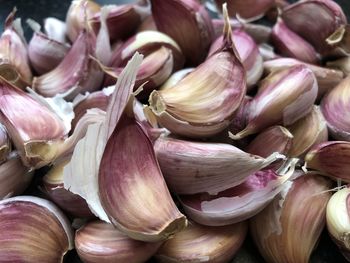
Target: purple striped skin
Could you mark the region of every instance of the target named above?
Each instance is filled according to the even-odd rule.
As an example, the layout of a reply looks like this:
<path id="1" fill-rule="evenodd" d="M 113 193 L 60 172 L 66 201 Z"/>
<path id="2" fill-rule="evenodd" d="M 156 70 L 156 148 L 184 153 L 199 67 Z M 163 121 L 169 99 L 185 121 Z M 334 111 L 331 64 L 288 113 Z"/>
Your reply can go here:
<path id="1" fill-rule="evenodd" d="M 9 199 L 0 202 L 0 244 L 1 242 L 0 250 L 1 262 L 7 263 L 14 262 L 24 262 L 31 263 L 42 262 L 59 263 L 63 262 L 63 257 L 70 247 L 68 238 L 64 228 L 58 218 L 50 211 L 44 207 L 32 202 L 20 201 L 8 201 Z"/>
<path id="2" fill-rule="evenodd" d="M 167 239 L 183 229 L 187 223 L 186 219 L 178 210 L 172 199 L 163 177 L 156 159 L 152 144 L 143 127 L 133 119 L 129 118 L 124 114 L 121 118 L 117 126 L 108 141 L 101 161 L 99 175 L 99 194 L 102 205 L 112 223 L 118 228 L 131 237 L 138 240 L 155 242 Z"/>
<path id="3" fill-rule="evenodd" d="M 350 142 L 344 141 L 331 141 L 327 142 L 321 143 L 311 149 L 307 154 L 305 158 L 306 165 L 308 169 L 312 169 L 321 172 L 321 173 L 330 177 L 333 179 L 340 179 L 345 182 L 350 183 L 350 172 L 349 174 L 350 166 Z"/>

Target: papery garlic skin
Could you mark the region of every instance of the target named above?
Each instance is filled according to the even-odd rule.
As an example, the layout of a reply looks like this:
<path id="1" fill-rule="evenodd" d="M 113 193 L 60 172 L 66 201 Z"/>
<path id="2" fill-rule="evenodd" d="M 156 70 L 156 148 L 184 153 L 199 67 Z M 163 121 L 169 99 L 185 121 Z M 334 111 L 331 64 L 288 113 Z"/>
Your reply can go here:
<path id="1" fill-rule="evenodd" d="M 310 112 L 317 96 L 318 87 L 316 79 L 312 71 L 303 65 L 299 65 L 275 72 L 273 72 L 262 81 L 257 94 L 253 99 L 249 105 L 247 125 L 245 129 L 235 135 L 231 135 L 233 139 L 239 139 L 258 132 L 267 127 L 281 122 L 284 126 L 292 124 Z"/>
<path id="2" fill-rule="evenodd" d="M 5 126 L 3 126 L 0 122 L 0 164 L 6 160 L 10 152 L 12 147 L 11 145 L 11 141 L 6 130 Z"/>
<path id="3" fill-rule="evenodd" d="M 66 32 L 67 30 L 66 23 L 56 18 L 52 17 L 48 17 L 44 19 L 44 30 L 46 35 L 51 39 L 61 43 L 66 43 L 67 39 L 66 38 Z"/>
<path id="4" fill-rule="evenodd" d="M 158 30 L 168 35 L 176 41 L 179 45 L 186 58 L 187 62 L 192 65 L 197 65 L 205 59 L 206 54 L 213 39 L 213 28 L 210 17 L 205 7 L 195 0 L 175 0 L 171 1 L 151 0 L 153 17 Z M 175 26 L 174 25 L 174 21 L 182 21 Z M 188 34 L 184 34 L 184 32 L 188 32 Z"/>
<path id="5" fill-rule="evenodd" d="M 194 222 L 190 222 L 187 228 L 177 234 L 171 239 L 165 242 L 158 251 L 155 256 L 157 262 L 166 263 L 189 263 L 196 262 L 225 263 L 230 261 L 241 247 L 247 233 L 247 222 L 242 222 L 232 225 L 217 227 L 202 226 Z"/>
<path id="6" fill-rule="evenodd" d="M 9 262 L 26 262 L 30 263 L 41 262 L 52 262 L 63 263 L 63 258 L 67 251 L 74 247 L 73 235 L 69 221 L 55 205 L 47 200 L 31 196 L 19 196 L 0 201 L 0 223 L 1 232 L 0 241 L 2 245 L 0 249 L 1 258 Z"/>
<path id="7" fill-rule="evenodd" d="M 277 50 L 280 54 L 288 57 L 292 57 L 305 62 L 312 64 L 316 64 L 318 61 L 317 53 L 316 52 L 312 45 L 311 45 L 306 41 L 287 27 L 283 20 L 279 17 L 272 30 L 271 38 L 273 43 Z"/>
<path id="8" fill-rule="evenodd" d="M 321 102 L 321 110 L 326 120 L 329 131 L 332 137 L 337 140 L 343 140 L 350 141 L 350 123 L 348 109 L 350 109 L 350 77 L 347 77 L 335 87 L 327 94 L 324 97 Z"/>
<path id="9" fill-rule="evenodd" d="M 286 189 L 270 203 L 267 207 L 250 221 L 250 228 L 252 232 L 253 238 L 261 254 L 267 262 L 276 263 L 286 262 L 297 263 L 308 263 L 311 255 L 317 243 L 325 224 L 326 216 L 326 207 L 331 194 L 328 190 L 331 186 L 331 182 L 322 176 L 314 175 L 305 175 L 296 179 L 288 185 Z"/>
<path id="10" fill-rule="evenodd" d="M 102 221 L 91 221 L 76 231 L 75 240 L 75 247 L 80 258 L 87 263 L 108 263 L 112 262 L 117 263 L 122 263 L 126 262 L 133 263 L 142 263 L 146 261 L 156 252 L 162 243 L 148 243 L 134 240 L 121 232 L 112 225 Z"/>
<path id="11" fill-rule="evenodd" d="M 327 228 L 332 238 L 340 249 L 343 255 L 349 260 L 350 258 L 350 225 L 349 200 L 350 190 L 347 186 L 333 194 L 329 201 L 327 205 L 327 211 L 326 215 L 327 223 Z"/>

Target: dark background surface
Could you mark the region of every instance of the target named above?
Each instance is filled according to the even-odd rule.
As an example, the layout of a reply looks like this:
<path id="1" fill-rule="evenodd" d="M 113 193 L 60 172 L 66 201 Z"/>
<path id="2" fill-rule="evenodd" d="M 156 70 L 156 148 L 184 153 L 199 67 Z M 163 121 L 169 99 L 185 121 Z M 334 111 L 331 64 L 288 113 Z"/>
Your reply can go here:
<path id="1" fill-rule="evenodd" d="M 44 17 L 52 16 L 64 20 L 66 12 L 70 4 L 71 0 L 62 0 L 58 1 L 50 0 L 0 0 L 0 30 L 2 30 L 3 23 L 7 15 L 10 13 L 14 6 L 16 6 L 18 10 L 17 17 L 21 17 L 23 22 L 22 22 L 27 39 L 29 39 L 32 33 L 24 21 L 28 18 L 32 18 L 41 24 Z M 325 230 L 318 246 L 312 256 L 311 263 L 343 263 L 347 262 L 344 258 L 338 251 L 337 247 L 331 241 L 326 231 Z M 240 251 L 233 261 L 233 263 L 264 263 L 264 261 L 258 253 L 251 239 L 249 237 Z M 350 0 L 336 0 L 343 8 L 350 22 Z M 117 4 L 131 2 L 127 0 L 97 0 L 95 1 L 101 4 Z M 81 262 L 74 252 L 70 252 L 66 257 L 65 262 L 74 263 Z"/>

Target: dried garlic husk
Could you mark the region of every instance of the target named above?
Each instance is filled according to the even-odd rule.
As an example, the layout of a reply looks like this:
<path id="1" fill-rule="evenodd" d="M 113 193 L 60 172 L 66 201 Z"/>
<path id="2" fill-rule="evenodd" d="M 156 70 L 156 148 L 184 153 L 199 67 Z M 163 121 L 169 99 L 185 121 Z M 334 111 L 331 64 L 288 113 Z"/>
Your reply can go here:
<path id="1" fill-rule="evenodd" d="M 263 131 L 256 136 L 249 144 L 245 149 L 246 152 L 266 158 L 270 155 L 271 152 L 277 152 L 284 155 L 287 155 L 295 141 L 293 136 L 289 130 L 282 126 L 276 126 L 272 126 Z"/>
<path id="2" fill-rule="evenodd" d="M 91 221 L 76 231 L 75 240 L 75 247 L 79 256 L 84 262 L 95 263 L 108 263 L 112 262 L 117 263 L 122 263 L 126 262 L 131 263 L 142 263 L 146 261 L 157 251 L 161 244 L 161 243 L 148 243 L 132 239 L 117 229 L 112 225 L 102 221 Z"/>
<path id="3" fill-rule="evenodd" d="M 148 8 L 143 8 L 136 4 L 127 4 L 123 5 L 112 5 L 109 13 L 107 17 L 107 25 L 110 37 L 111 42 L 118 40 L 124 39 L 131 36 L 136 30 L 145 16 L 149 14 Z M 91 18 L 89 22 L 96 32 L 98 32 L 100 25 L 100 13 L 98 13 Z"/>
<path id="4" fill-rule="evenodd" d="M 262 81 L 257 94 L 250 103 L 249 106 L 247 121 L 247 125 L 244 130 L 241 131 L 235 135 L 230 134 L 231 138 L 236 139 L 240 139 L 252 134 L 256 133 L 274 124 L 282 123 L 284 126 L 292 124 L 309 113 L 316 99 L 318 88 L 316 78 L 310 69 L 303 65 L 298 65 L 292 67 L 273 72 Z"/>
<path id="5" fill-rule="evenodd" d="M 153 17 L 158 30 L 168 35 L 176 41 L 179 45 L 186 58 L 187 62 L 192 65 L 197 65 L 205 59 L 207 52 L 213 39 L 214 32 L 210 17 L 204 6 L 200 4 L 197 0 L 175 0 L 171 1 L 155 0 L 151 0 Z M 174 27 L 174 21 L 181 21 L 181 23 L 177 23 Z"/>
<path id="6" fill-rule="evenodd" d="M 101 8 L 99 4 L 92 0 L 73 0 L 67 12 L 66 18 L 66 22 L 67 34 L 71 42 L 75 42 L 78 37 L 82 31 L 86 30 L 88 25 L 87 25 L 86 21 L 90 20 L 96 13 L 100 12 Z"/>
<path id="7" fill-rule="evenodd" d="M 337 140 L 343 140 L 350 141 L 350 121 L 348 116 L 348 110 L 350 106 L 350 77 L 348 77 L 343 80 L 327 94 L 323 98 L 321 102 L 321 110 L 323 115 L 326 120 L 329 131 L 331 136 Z"/>
<path id="8" fill-rule="evenodd" d="M 232 40 L 236 48 L 240 58 L 246 71 L 248 91 L 259 81 L 263 73 L 263 60 L 261 55 L 260 55 L 258 47 L 252 38 L 246 33 L 241 29 L 237 29 L 232 32 Z M 208 56 L 209 57 L 219 49 L 221 48 L 224 42 L 224 38 L 221 36 L 213 42 L 210 48 Z"/>
<path id="9" fill-rule="evenodd" d="M 85 200 L 81 197 L 70 192 L 64 188 L 63 183 L 63 172 L 64 166 L 68 163 L 69 158 L 54 165 L 49 171 L 42 179 L 42 185 L 41 189 L 48 195 L 51 200 L 63 210 L 76 217 L 90 217 L 93 215 L 90 210 Z"/>
<path id="10" fill-rule="evenodd" d="M 4 27 L 5 29 L 0 38 L 0 76 L 13 84 L 18 87 L 23 89 L 31 84 L 32 78 L 32 73 L 29 64 L 27 46 L 25 39 L 23 35 L 23 31 L 20 18 L 14 19 L 16 11 L 15 8 L 9 15 L 6 20 Z"/>
<path id="11" fill-rule="evenodd" d="M 271 73 L 271 72 L 279 70 L 293 66 L 302 64 L 308 67 L 314 73 L 317 80 L 318 86 L 319 87 L 318 92 L 318 99 L 322 97 L 325 93 L 332 89 L 343 80 L 344 74 L 339 70 L 328 68 L 318 66 L 310 64 L 305 63 L 292 58 L 279 58 L 271 60 L 264 62 L 264 68 L 267 73 Z"/>
<path id="12" fill-rule="evenodd" d="M 32 28 L 35 31 L 29 43 L 28 48 L 28 53 L 31 65 L 38 74 L 43 74 L 49 71 L 54 69 L 63 60 L 67 53 L 69 49 L 69 45 L 57 41 L 49 38 L 49 37 L 40 31 L 40 25 L 34 21 L 28 19 L 27 22 Z"/>
<path id="13" fill-rule="evenodd" d="M 287 127 L 289 131 L 293 134 L 294 138 L 292 146 L 287 155 L 293 157 L 304 157 L 308 150 L 315 145 L 328 140 L 328 134 L 327 125 L 325 120 L 318 106 L 313 106 L 312 111 L 307 115 L 290 126 Z"/>
<path id="14" fill-rule="evenodd" d="M 282 165 L 277 172 L 271 169 L 259 171 L 248 177 L 245 182 L 235 187 L 222 191 L 215 195 L 211 195 L 207 193 L 203 193 L 191 195 L 180 195 L 179 197 L 184 209 L 186 215 L 193 220 L 200 224 L 212 226 L 219 226 L 231 224 L 239 222 L 249 218 L 260 212 L 288 183 L 294 171 L 294 167 L 298 160 L 292 158 Z"/>
<path id="15" fill-rule="evenodd" d="M 0 165 L 0 200 L 13 196 L 17 195 L 22 194 L 24 190 L 28 187 L 31 181 L 33 176 L 33 172 L 23 165 L 19 156 L 15 153 L 11 153 L 7 161 Z"/>
<path id="16" fill-rule="evenodd" d="M 287 27 L 283 20 L 279 17 L 272 30 L 271 40 L 278 53 L 285 56 L 295 58 L 302 61 L 312 64 L 317 64 L 318 60 L 319 60 L 316 52 L 313 46 L 306 41 Z"/>
<path id="17" fill-rule="evenodd" d="M 235 255 L 243 243 L 247 233 L 247 222 L 242 222 L 232 225 L 222 226 L 216 227 L 202 226 L 194 222 L 190 222 L 187 228 L 177 234 L 171 239 L 165 242 L 158 251 L 155 256 L 157 262 L 166 263 L 185 263 L 200 262 L 223 263 L 229 262 Z"/>
<path id="18" fill-rule="evenodd" d="M 327 203 L 331 195 L 329 191 L 332 182 L 321 176 L 315 175 L 304 175 L 287 184 L 285 188 L 262 212 L 250 220 L 250 227 L 253 238 L 260 252 L 266 261 L 273 263 L 289 262 L 292 263 L 308 263 L 311 255 L 317 243 L 325 224 Z"/>
<path id="19" fill-rule="evenodd" d="M 347 19 L 340 6 L 336 2 L 327 0 L 310 0 L 308 1 L 301 1 L 290 5 L 285 8 L 282 13 L 282 18 L 288 27 L 293 31 L 302 37 L 315 47 L 316 50 L 322 54 L 327 53 L 334 48 L 327 43 L 326 39 L 334 33 L 338 28 L 347 24 Z"/>
<path id="20" fill-rule="evenodd" d="M 329 201 L 327 205 L 327 210 L 326 215 L 328 232 L 333 240 L 337 245 L 342 253 L 349 262 L 350 258 L 350 245 L 349 240 L 350 228 L 349 197 L 350 191 L 349 187 L 346 187 L 333 194 Z"/>
<path id="21" fill-rule="evenodd" d="M 28 145 L 34 142 L 41 142 L 44 144 L 51 140 L 55 140 L 64 138 L 68 134 L 70 126 L 68 128 L 62 119 L 50 109 L 41 103 L 34 99 L 27 93 L 15 87 L 10 83 L 3 79 L 0 79 L 0 103 L 1 121 L 6 128 L 8 133 L 16 148 L 20 153 L 22 160 L 26 166 L 37 167 L 39 160 L 36 158 L 30 158 L 27 153 Z"/>
<path id="22" fill-rule="evenodd" d="M 241 18 L 242 20 L 251 21 L 257 20 L 264 16 L 267 11 L 271 8 L 275 6 L 275 0 L 225 0 L 227 1 L 221 0 L 215 0 L 219 10 L 220 10 L 223 3 L 227 2 L 229 15 L 232 17 L 237 16 Z"/>
<path id="23" fill-rule="evenodd" d="M 0 250 L 1 257 L 9 262 L 26 262 L 30 263 L 39 262 L 43 262 L 62 263 L 64 255 L 73 248 L 74 244 L 72 229 L 68 220 L 60 210 L 52 203 L 44 199 L 32 196 L 21 196 L 14 197 L 0 201 L 0 232 L 1 230 L 0 241 L 1 245 Z"/>
<path id="24" fill-rule="evenodd" d="M 245 71 L 233 44 L 231 34 L 231 29 L 227 18 L 225 33 L 224 44 L 221 49 L 216 52 L 174 86 L 151 93 L 149 100 L 151 110 L 161 125 L 176 134 L 189 137 L 209 137 L 222 131 L 229 126 L 245 95 L 246 89 Z"/>
<path id="25" fill-rule="evenodd" d="M 66 38 L 66 32 L 67 30 L 66 23 L 56 18 L 52 17 L 48 17 L 44 19 L 44 31 L 47 37 L 58 42 L 62 43 L 66 43 L 67 39 Z"/>
<path id="26" fill-rule="evenodd" d="M 205 192 L 211 194 L 215 194 L 243 183 L 250 175 L 262 169 L 278 159 L 284 158 L 277 153 L 270 154 L 265 158 L 258 156 L 249 154 L 229 144 L 188 141 L 162 136 L 154 142 L 154 147 L 159 163 L 168 185 L 176 194 L 192 194 Z"/>
<path id="27" fill-rule="evenodd" d="M 305 168 L 315 170 L 334 179 L 339 179 L 346 182 L 350 183 L 350 176 L 349 172 L 350 166 L 350 142 L 344 141 L 328 141 L 316 145 L 310 149 L 305 158 Z"/>

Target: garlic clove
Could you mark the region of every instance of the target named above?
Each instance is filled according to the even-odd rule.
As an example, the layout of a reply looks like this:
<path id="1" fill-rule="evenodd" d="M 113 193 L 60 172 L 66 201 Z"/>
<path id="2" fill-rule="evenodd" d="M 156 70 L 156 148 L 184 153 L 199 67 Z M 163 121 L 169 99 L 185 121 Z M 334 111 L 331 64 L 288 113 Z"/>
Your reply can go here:
<path id="1" fill-rule="evenodd" d="M 35 167 L 37 163 L 35 159 L 27 158 L 25 150 L 26 144 L 35 141 L 48 141 L 63 138 L 68 132 L 62 120 L 48 108 L 35 100 L 28 94 L 23 91 L 18 89 L 4 79 L 0 79 L 0 101 L 1 121 L 6 128 L 8 133 L 16 148 L 20 153 L 23 162 L 28 166 Z"/>
<path id="2" fill-rule="evenodd" d="M 349 240 L 350 227 L 349 208 L 349 197 L 350 191 L 348 187 L 344 187 L 344 188 L 340 190 L 333 194 L 329 201 L 327 205 L 326 220 L 327 218 L 327 228 L 330 235 L 333 240 L 337 245 L 344 256 L 345 256 L 348 261 L 350 257 L 349 251 L 350 247 Z"/>
<path id="3" fill-rule="evenodd" d="M 330 135 L 334 138 L 338 140 L 343 140 L 350 141 L 350 121 L 348 117 L 348 108 L 350 104 L 350 77 L 348 77 L 343 80 L 327 94 L 323 98 L 321 102 L 321 110 L 323 115 L 326 120 Z"/>
<path id="4" fill-rule="evenodd" d="M 140 11 L 146 11 L 146 8 L 142 8 L 135 4 L 126 4 L 124 5 L 112 5 L 109 13 L 107 17 L 107 24 L 111 42 L 114 42 L 118 40 L 127 38 L 131 36 L 136 30 L 139 25 L 146 14 L 141 13 Z M 95 32 L 98 32 L 100 25 L 100 13 L 97 13 L 94 17 L 90 19 L 90 25 L 94 28 Z"/>
<path id="5" fill-rule="evenodd" d="M 252 99 L 253 98 L 249 96 L 245 96 L 235 115 L 235 116 L 229 127 L 229 131 L 234 134 L 237 133 L 245 128 L 247 124 L 247 118 L 249 107 L 249 103 L 250 103 Z M 232 140 L 228 138 L 230 141 L 231 144 L 232 142 Z M 227 132 L 226 135 L 227 137 Z"/>
<path id="6" fill-rule="evenodd" d="M 121 118 L 116 128 L 108 141 L 101 160 L 98 180 L 99 190 L 99 194 L 102 205 L 112 223 L 129 236 L 134 239 L 153 242 L 167 239 L 183 229 L 187 223 L 186 219 L 178 210 L 173 201 L 165 183 L 153 150 L 152 144 L 142 126 L 133 119 L 128 117 L 124 114 Z M 162 200 L 161 206 L 158 200 Z M 133 156 L 132 160 L 127 157 Z M 124 161 L 128 158 L 128 162 Z"/>
<path id="7" fill-rule="evenodd" d="M 227 1 L 229 15 L 232 17 L 238 16 L 243 19 L 248 21 L 252 21 L 257 20 L 264 16 L 267 11 L 275 5 L 275 0 L 230 0 L 226 1 L 222 0 L 215 0 L 219 10 L 222 5 Z"/>
<path id="8" fill-rule="evenodd" d="M 277 152 L 284 155 L 287 155 L 289 151 L 295 143 L 295 139 L 292 134 L 289 130 L 282 126 L 271 126 L 271 127 L 258 134 L 250 143 L 246 148 L 245 151 L 251 154 L 257 155 L 266 158 L 273 152 Z"/>
<path id="9" fill-rule="evenodd" d="M 74 246 L 73 234 L 69 222 L 60 210 L 52 203 L 44 199 L 32 196 L 19 196 L 0 201 L 0 228 L 1 233 L 0 240 L 1 245 L 0 252 L 2 259 L 12 262 L 54 262 L 61 263 L 65 254 Z"/>
<path id="10" fill-rule="evenodd" d="M 339 179 L 346 182 L 350 182 L 349 172 L 350 166 L 350 142 L 342 141 L 328 141 L 316 145 L 310 149 L 305 158 L 305 167 L 308 169 L 312 169 L 317 171 L 334 179 Z"/>
<path id="11" fill-rule="evenodd" d="M 203 225 L 214 226 L 219 226 L 233 224 L 247 219 L 254 216 L 270 203 L 273 199 L 285 186 L 293 174 L 295 165 L 297 161 L 296 158 L 288 161 L 282 166 L 278 172 L 271 169 L 259 171 L 251 175 L 241 184 L 213 195 L 207 193 L 203 193 L 191 195 L 180 195 L 179 198 L 186 214 L 189 218 Z"/>
<path id="12" fill-rule="evenodd" d="M 142 91 L 136 96 L 140 99 L 148 97 L 151 92 L 165 82 L 170 76 L 173 71 L 174 67 L 174 58 L 171 50 L 163 46 L 146 56 L 141 65 L 139 71 L 137 75 L 136 83 L 134 89 L 135 91 L 142 86 Z M 118 77 L 123 68 L 119 67 L 121 68 L 108 69 L 108 71 L 104 71 L 111 77 L 105 79 L 104 85 L 107 86 L 113 84 Z"/>
<path id="13" fill-rule="evenodd" d="M 259 52 L 258 47 L 252 38 L 246 33 L 242 29 L 238 29 L 233 31 L 232 40 L 237 49 L 240 58 L 246 71 L 248 91 L 259 81 L 263 73 L 263 60 Z M 211 46 L 209 51 L 208 56 L 209 57 L 219 49 L 221 48 L 224 42 L 224 38 L 221 36 L 213 42 Z"/>
<path id="14" fill-rule="evenodd" d="M 278 52 L 282 55 L 289 57 L 295 58 L 302 61 L 312 64 L 317 64 L 319 59 L 315 50 L 314 47 L 298 35 L 288 28 L 284 21 L 279 17 L 272 30 L 271 39 Z"/>
<path id="15" fill-rule="evenodd" d="M 141 263 L 146 261 L 157 251 L 161 244 L 162 243 L 149 243 L 133 240 L 121 232 L 112 225 L 101 221 L 91 221 L 76 231 L 75 240 L 75 247 L 79 256 L 84 262 L 95 263 L 107 263 L 111 262 L 120 263 L 124 262 L 133 263 Z"/>
<path id="16" fill-rule="evenodd" d="M 336 31 L 340 27 L 347 24 L 347 19 L 340 6 L 335 1 L 321 0 L 312 0 L 308 1 L 303 1 L 292 4 L 286 7 L 283 11 L 281 17 L 289 28 L 313 45 L 316 50 L 322 54 L 326 53 L 333 49 L 327 42 L 326 39 Z M 308 21 L 315 21 L 309 24 Z"/>
<path id="17" fill-rule="evenodd" d="M 77 91 L 72 90 L 73 94 L 68 95 L 73 98 L 82 88 L 83 82 L 87 79 L 89 60 L 90 60 L 89 55 L 92 51 L 92 47 L 89 43 L 89 37 L 87 32 L 82 32 L 78 37 L 64 58 L 57 67 L 45 74 L 33 79 L 32 88 L 37 92 L 46 97 L 52 97 L 58 94 L 62 94 L 70 91 L 74 86 Z"/>
<path id="18" fill-rule="evenodd" d="M 278 58 L 268 61 L 264 61 L 264 70 L 268 73 L 293 66 L 302 64 L 307 66 L 314 73 L 318 83 L 319 88 L 318 91 L 318 100 L 326 93 L 343 80 L 344 74 L 339 70 L 328 68 L 322 67 L 301 62 L 295 59 L 289 58 Z"/>
<path id="19" fill-rule="evenodd" d="M 67 39 L 66 38 L 66 32 L 67 30 L 66 23 L 56 18 L 52 17 L 48 17 L 44 19 L 44 30 L 45 34 L 48 38 L 56 41 L 62 43 L 66 43 Z"/>
<path id="20" fill-rule="evenodd" d="M 52 97 L 58 94 L 63 94 L 68 99 L 72 100 L 79 92 L 93 91 L 100 89 L 103 79 L 103 74 L 95 60 L 91 59 L 90 56 L 93 56 L 103 64 L 108 64 L 111 54 L 108 34 L 108 30 L 106 26 L 106 18 L 110 9 L 108 6 L 101 9 L 101 28 L 97 36 L 89 30 L 84 30 L 82 31 L 65 57 L 57 67 L 51 71 L 33 80 L 33 89 L 37 91 L 41 94 L 47 97 Z"/>
<path id="21" fill-rule="evenodd" d="M 93 215 L 90 210 L 85 200 L 81 197 L 72 193 L 64 188 L 63 183 L 63 172 L 64 166 L 68 163 L 69 159 L 56 163 L 42 179 L 42 185 L 41 190 L 45 192 L 51 200 L 63 210 L 76 217 L 90 217 Z"/>
<path id="22" fill-rule="evenodd" d="M 221 37 L 224 29 L 225 21 L 223 18 L 214 18 L 210 21 L 212 21 L 212 23 L 214 31 L 214 39 Z M 243 26 L 241 22 L 236 19 L 230 18 L 230 20 L 229 20 L 231 28 L 236 29 L 241 29 Z"/>
<path id="23" fill-rule="evenodd" d="M 33 172 L 23 165 L 18 155 L 14 153 L 9 156 L 8 160 L 0 165 L 0 200 L 13 196 L 17 195 L 22 194 L 24 190 L 28 187 L 31 181 L 33 176 Z"/>
<path id="24" fill-rule="evenodd" d="M 286 188 L 261 212 L 250 220 L 250 227 L 253 238 L 260 252 L 266 261 L 271 263 L 290 262 L 307 263 L 317 243 L 325 224 L 326 209 L 327 203 L 331 195 L 328 190 L 331 186 L 331 182 L 325 178 L 317 175 L 306 175 L 300 177 L 286 185 Z"/>
<path id="25" fill-rule="evenodd" d="M 5 126 L 0 123 L 0 164 L 6 160 L 12 148 L 11 141 L 8 134 L 6 129 Z"/>
<path id="26" fill-rule="evenodd" d="M 287 155 L 291 157 L 303 157 L 307 153 L 310 148 L 317 144 L 324 142 L 328 140 L 328 134 L 327 125 L 325 120 L 318 106 L 313 106 L 312 111 L 307 115 L 290 126 L 287 127 L 289 131 L 293 134 L 294 138 L 292 146 Z"/>
<path id="27" fill-rule="evenodd" d="M 26 42 L 23 35 L 23 31 L 20 18 L 14 20 L 16 9 L 14 9 L 9 15 L 6 20 L 4 25 L 5 29 L 0 38 L 0 76 L 18 87 L 23 89 L 27 86 L 30 86 L 32 79 L 32 73 L 29 64 L 27 46 Z"/>
<path id="28" fill-rule="evenodd" d="M 176 41 L 179 45 L 186 58 L 187 63 L 194 66 L 204 61 L 206 54 L 213 39 L 214 32 L 210 17 L 204 6 L 195 0 L 177 0 L 171 1 L 151 0 L 152 12 L 153 17 L 158 30 L 168 35 Z M 182 22 L 175 25 L 174 21 L 180 21 Z"/>
<path id="29" fill-rule="evenodd" d="M 146 56 L 157 50 L 159 50 L 162 46 L 172 51 L 172 55 L 174 60 L 174 67 L 176 71 L 182 68 L 184 63 L 184 58 L 181 50 L 179 46 L 173 39 L 166 35 L 160 32 L 154 31 L 143 31 L 130 38 L 122 45 L 118 47 L 113 51 L 111 59 L 110 66 L 115 68 L 124 66 L 129 59 L 133 56 L 136 51 Z"/>
<path id="30" fill-rule="evenodd" d="M 171 88 L 171 87 L 176 85 L 179 82 L 186 76 L 194 70 L 196 68 L 185 68 L 183 69 L 182 69 L 173 73 L 159 89 L 161 90 L 164 89 Z"/>
<path id="31" fill-rule="evenodd" d="M 190 222 L 187 228 L 177 234 L 171 239 L 165 242 L 158 251 L 155 257 L 158 262 L 166 263 L 169 262 L 187 263 L 194 262 L 206 262 L 225 263 L 230 261 L 235 255 L 243 243 L 247 233 L 247 222 L 242 222 L 232 225 L 222 226 L 216 227 L 202 226 L 194 222 Z"/>
<path id="32" fill-rule="evenodd" d="M 81 32 L 87 29 L 86 21 L 88 21 L 102 9 L 99 4 L 92 0 L 73 0 L 67 12 L 66 19 L 66 24 L 67 34 L 71 42 L 75 42 L 79 36 Z"/>
<path id="33" fill-rule="evenodd" d="M 208 137 L 218 133 L 228 127 L 240 105 L 245 95 L 246 89 L 245 71 L 232 42 L 231 30 L 228 22 L 225 30 L 225 43 L 221 49 L 211 56 L 203 63 L 185 77 L 173 87 L 152 92 L 149 99 L 150 108 L 160 124 L 175 134 L 190 137 Z"/>
<path id="34" fill-rule="evenodd" d="M 229 144 L 186 141 L 169 137 L 161 137 L 155 141 L 154 146 L 157 158 L 168 185 L 176 194 L 192 194 L 205 192 L 211 194 L 215 194 L 243 183 L 250 175 L 262 169 L 277 160 L 284 158 L 280 154 L 274 153 L 265 158 L 249 154 Z"/>
<path id="35" fill-rule="evenodd" d="M 109 89 L 112 93 L 109 99 L 110 100 L 105 113 L 105 117 L 97 119 L 88 126 L 83 138 L 78 141 L 74 147 L 73 154 L 69 163 L 64 168 L 64 173 L 63 177 L 65 189 L 79 195 L 85 199 L 88 204 L 91 211 L 103 221 L 111 223 L 101 203 L 98 184 L 98 176 L 101 159 L 108 139 L 113 132 L 119 119 L 127 106 L 130 110 L 130 100 L 138 69 L 142 61 L 142 55 L 136 53 L 124 69 L 113 90 Z M 88 111 L 84 116 L 90 112 Z"/>
<path id="36" fill-rule="evenodd" d="M 318 88 L 316 78 L 310 69 L 303 65 L 299 65 L 288 68 L 279 71 L 273 72 L 262 81 L 257 94 L 249 104 L 248 119 L 246 128 L 235 135 L 230 134 L 231 138 L 236 139 L 240 139 L 252 134 L 259 132 L 265 128 L 275 124 L 282 123 L 284 126 L 292 124 L 309 113 L 312 109 L 313 104 L 316 99 Z"/>
<path id="37" fill-rule="evenodd" d="M 50 38 L 40 31 L 40 25 L 32 20 L 27 20 L 27 23 L 31 26 L 34 31 L 34 33 L 29 43 L 28 48 L 28 53 L 30 62 L 35 71 L 39 74 L 43 74 L 49 71 L 54 69 L 64 58 L 69 50 L 69 46 L 63 43 L 57 41 Z"/>

